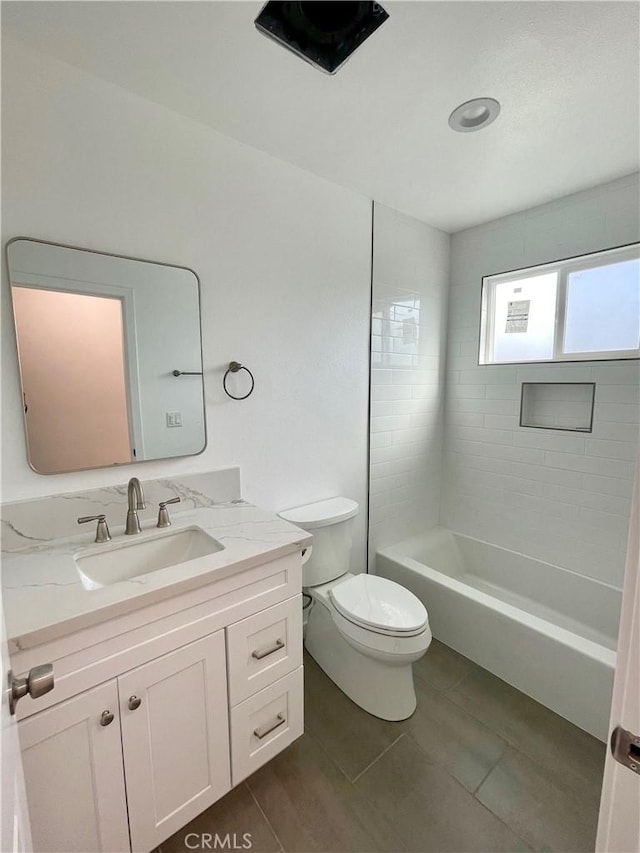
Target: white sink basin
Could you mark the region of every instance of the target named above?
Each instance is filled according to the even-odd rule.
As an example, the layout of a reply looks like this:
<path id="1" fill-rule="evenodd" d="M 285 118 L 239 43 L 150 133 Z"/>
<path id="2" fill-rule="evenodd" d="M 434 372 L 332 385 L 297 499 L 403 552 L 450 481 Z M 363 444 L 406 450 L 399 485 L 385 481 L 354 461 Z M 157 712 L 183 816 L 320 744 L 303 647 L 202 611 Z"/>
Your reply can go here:
<path id="1" fill-rule="evenodd" d="M 196 526 L 187 528 L 158 532 L 140 540 L 122 541 L 93 550 L 88 550 L 75 555 L 75 560 L 82 582 L 86 589 L 91 590 L 130 579 L 195 559 L 207 556 L 223 550 L 224 546 Z"/>

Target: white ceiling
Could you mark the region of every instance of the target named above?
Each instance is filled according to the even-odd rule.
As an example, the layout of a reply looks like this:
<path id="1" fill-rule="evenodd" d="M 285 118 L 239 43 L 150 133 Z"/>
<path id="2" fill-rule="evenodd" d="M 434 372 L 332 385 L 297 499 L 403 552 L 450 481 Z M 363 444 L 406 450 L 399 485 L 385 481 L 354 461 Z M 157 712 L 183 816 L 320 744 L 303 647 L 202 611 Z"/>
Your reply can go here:
<path id="1" fill-rule="evenodd" d="M 450 232 L 459 230 L 638 170 L 639 132 L 639 44 L 637 2 L 398 2 L 382 0 L 391 16 L 335 76 L 326 76 L 258 33 L 252 24 L 262 2 L 3 2 L 1 24 L 31 46 L 200 121 L 228 135 Z M 452 133 L 446 120 L 457 104 L 479 95 L 497 98 L 502 103 L 502 115 L 487 130 L 469 134 Z"/>

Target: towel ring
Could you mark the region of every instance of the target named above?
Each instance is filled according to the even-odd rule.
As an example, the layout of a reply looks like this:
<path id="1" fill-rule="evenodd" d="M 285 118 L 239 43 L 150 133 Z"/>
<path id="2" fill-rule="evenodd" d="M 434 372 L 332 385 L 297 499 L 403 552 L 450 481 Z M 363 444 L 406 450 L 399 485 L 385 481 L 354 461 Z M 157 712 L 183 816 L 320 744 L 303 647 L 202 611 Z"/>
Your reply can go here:
<path id="1" fill-rule="evenodd" d="M 238 400 L 243 400 L 249 397 L 253 392 L 255 385 L 255 381 L 252 373 L 247 367 L 235 361 L 229 363 L 228 368 L 225 373 L 223 379 L 223 388 L 225 392 L 231 399 Z M 236 373 L 242 370 L 247 372 L 251 380 L 251 386 L 248 392 L 242 396 L 237 396 L 230 393 L 226 386 L 227 378 L 230 373 Z"/>

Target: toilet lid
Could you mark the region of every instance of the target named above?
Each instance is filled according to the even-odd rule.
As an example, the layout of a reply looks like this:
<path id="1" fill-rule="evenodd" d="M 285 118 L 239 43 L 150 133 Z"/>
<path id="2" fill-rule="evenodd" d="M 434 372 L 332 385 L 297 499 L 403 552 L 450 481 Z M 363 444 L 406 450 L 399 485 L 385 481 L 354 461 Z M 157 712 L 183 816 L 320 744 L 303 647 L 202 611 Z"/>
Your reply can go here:
<path id="1" fill-rule="evenodd" d="M 400 633 L 418 631 L 428 624 L 428 614 L 422 602 L 411 592 L 393 581 L 375 575 L 360 574 L 332 588 L 330 594 L 335 607 L 344 616 L 353 622 L 374 628 L 390 630 Z"/>
<path id="2" fill-rule="evenodd" d="M 333 498 L 294 508 L 279 513 L 279 517 L 306 530 L 311 530 L 345 521 L 355 516 L 358 512 L 359 506 L 357 502 L 351 499 L 342 497 Z"/>

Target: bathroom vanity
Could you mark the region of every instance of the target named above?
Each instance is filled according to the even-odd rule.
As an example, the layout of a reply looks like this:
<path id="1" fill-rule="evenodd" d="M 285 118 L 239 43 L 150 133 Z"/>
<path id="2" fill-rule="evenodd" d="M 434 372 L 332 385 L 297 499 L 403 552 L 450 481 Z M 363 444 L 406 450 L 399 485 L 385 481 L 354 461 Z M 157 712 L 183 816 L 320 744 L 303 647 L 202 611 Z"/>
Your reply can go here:
<path id="1" fill-rule="evenodd" d="M 24 698 L 16 706 L 35 850 L 78 851 L 150 851 L 301 735 L 303 728 L 301 561 L 312 537 L 272 515 L 237 499 L 219 503 L 182 481 L 157 481 L 150 490 L 155 496 L 182 495 L 182 510 L 174 513 L 171 530 L 157 530 L 153 510 L 145 514 L 142 533 L 131 537 L 112 525 L 113 540 L 106 544 L 93 544 L 91 533 L 34 541 L 16 516 L 28 517 L 26 504 L 13 504 L 5 512 L 4 595 L 12 668 L 17 676 L 47 662 L 53 665 L 55 689 L 36 699 Z M 197 535 L 204 554 L 159 569 L 121 579 L 117 572 L 135 562 L 135 548 L 170 553 L 176 538 Z M 103 504 L 112 515 L 123 508 L 121 490 L 113 489 Z M 62 496 L 50 499 L 75 512 L 83 500 Z M 99 501 L 92 493 L 83 493 L 93 511 Z"/>

